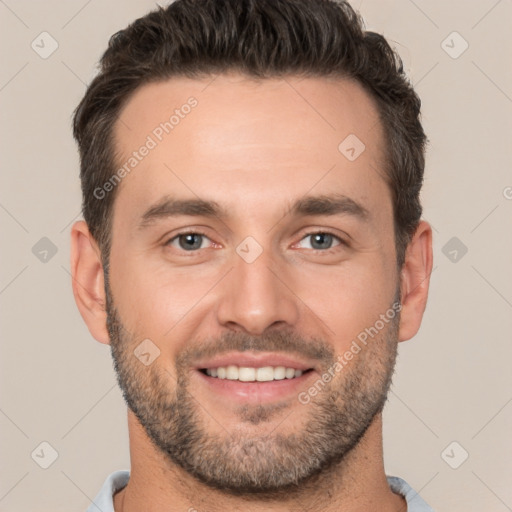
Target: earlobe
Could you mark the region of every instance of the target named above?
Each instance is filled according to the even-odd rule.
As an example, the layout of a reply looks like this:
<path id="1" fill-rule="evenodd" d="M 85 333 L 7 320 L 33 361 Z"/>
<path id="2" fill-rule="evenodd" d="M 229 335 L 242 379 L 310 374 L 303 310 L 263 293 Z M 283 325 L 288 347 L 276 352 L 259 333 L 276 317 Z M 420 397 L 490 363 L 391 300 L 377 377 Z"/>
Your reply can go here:
<path id="1" fill-rule="evenodd" d="M 107 317 L 105 305 L 104 275 L 100 249 L 90 233 L 86 223 L 78 220 L 73 226 L 71 232 L 71 268 L 73 293 L 80 313 L 93 337 L 101 343 L 110 344 L 106 322 Z"/>
<path id="2" fill-rule="evenodd" d="M 426 305 L 433 262 L 432 247 L 432 229 L 426 221 L 420 221 L 415 233 L 407 248 L 404 264 L 401 273 L 401 301 L 402 305 L 399 335 L 399 341 L 404 341 L 410 339 L 418 332 Z"/>

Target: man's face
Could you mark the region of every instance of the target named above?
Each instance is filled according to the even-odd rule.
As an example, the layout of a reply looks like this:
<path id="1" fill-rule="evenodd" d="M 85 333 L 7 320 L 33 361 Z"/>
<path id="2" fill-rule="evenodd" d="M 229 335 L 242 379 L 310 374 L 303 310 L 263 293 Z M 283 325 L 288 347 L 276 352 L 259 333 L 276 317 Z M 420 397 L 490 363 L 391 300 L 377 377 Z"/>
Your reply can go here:
<path id="1" fill-rule="evenodd" d="M 399 315 L 389 313 L 398 299 L 399 284 L 395 253 L 391 194 L 383 178 L 384 138 L 375 106 L 360 86 L 345 80 L 309 79 L 265 80 L 257 83 L 237 75 L 222 75 L 205 80 L 175 79 L 141 87 L 127 103 L 115 128 L 116 148 L 120 168 L 138 150 L 137 162 L 120 184 L 114 207 L 109 279 L 109 325 L 113 356 L 124 396 L 151 440 L 170 460 L 209 485 L 237 492 L 276 491 L 306 480 L 339 460 L 355 446 L 384 404 L 394 366 Z M 177 109 L 179 119 L 167 133 L 160 124 L 167 122 Z M 212 201 L 213 205 L 185 205 L 180 201 Z M 197 103 L 191 108 L 182 108 L 192 96 Z M 343 355 L 352 348 L 353 358 Z"/>

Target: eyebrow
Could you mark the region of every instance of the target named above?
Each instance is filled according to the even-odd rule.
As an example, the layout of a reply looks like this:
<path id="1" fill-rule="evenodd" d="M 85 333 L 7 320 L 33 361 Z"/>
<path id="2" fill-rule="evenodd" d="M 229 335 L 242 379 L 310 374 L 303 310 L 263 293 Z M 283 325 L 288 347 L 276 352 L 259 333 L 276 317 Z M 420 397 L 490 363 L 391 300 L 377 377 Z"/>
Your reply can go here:
<path id="1" fill-rule="evenodd" d="M 228 216 L 227 211 L 214 201 L 208 201 L 200 199 L 181 199 L 166 197 L 151 207 L 142 215 L 140 223 L 141 228 L 148 226 L 158 220 L 176 216 L 195 216 L 224 218 Z"/>
<path id="2" fill-rule="evenodd" d="M 369 210 L 354 200 L 342 194 L 327 194 L 329 195 L 307 196 L 299 199 L 293 203 L 288 213 L 293 216 L 299 217 L 304 216 L 321 216 L 348 215 L 366 223 L 370 219 L 370 214 Z M 225 219 L 229 217 L 228 210 L 220 206 L 217 202 L 200 199 L 178 199 L 167 196 L 146 211 L 141 217 L 139 228 L 144 228 L 161 219 L 176 216 L 192 216 Z"/>
<path id="3" fill-rule="evenodd" d="M 368 209 L 361 204 L 352 199 L 347 196 L 340 194 L 329 194 L 331 195 L 307 196 L 297 201 L 292 205 L 291 214 L 297 216 L 303 216 L 324 215 L 328 216 L 337 215 L 347 215 L 352 216 L 362 221 L 368 221 L 370 217 L 370 213 Z"/>

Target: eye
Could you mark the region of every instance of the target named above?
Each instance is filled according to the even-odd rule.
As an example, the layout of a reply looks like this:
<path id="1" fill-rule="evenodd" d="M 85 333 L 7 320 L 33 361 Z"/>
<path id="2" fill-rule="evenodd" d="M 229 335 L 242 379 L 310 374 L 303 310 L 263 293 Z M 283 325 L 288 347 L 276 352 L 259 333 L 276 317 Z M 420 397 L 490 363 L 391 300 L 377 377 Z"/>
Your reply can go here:
<path id="1" fill-rule="evenodd" d="M 303 240 L 310 240 L 309 247 L 302 246 L 302 248 L 317 250 L 327 250 L 339 245 L 344 244 L 344 241 L 338 237 L 332 234 L 327 232 L 320 232 L 311 233 L 305 236 L 298 245 L 300 247 Z M 337 243 L 333 246 L 333 241 L 337 241 Z"/>
<path id="2" fill-rule="evenodd" d="M 202 246 L 205 239 L 208 240 L 210 239 L 202 233 L 196 232 L 188 232 L 184 233 L 181 233 L 169 240 L 166 244 L 179 249 L 182 249 L 189 252 L 193 252 L 199 249 L 204 248 Z"/>

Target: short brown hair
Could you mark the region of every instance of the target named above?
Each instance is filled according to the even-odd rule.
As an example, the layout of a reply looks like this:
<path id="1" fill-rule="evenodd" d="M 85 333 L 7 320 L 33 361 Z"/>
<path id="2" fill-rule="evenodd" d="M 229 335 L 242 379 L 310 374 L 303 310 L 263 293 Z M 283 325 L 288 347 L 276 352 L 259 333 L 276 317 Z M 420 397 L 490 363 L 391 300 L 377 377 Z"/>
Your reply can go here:
<path id="1" fill-rule="evenodd" d="M 73 131 L 80 151 L 84 217 L 105 258 L 109 255 L 112 212 L 116 189 L 100 200 L 93 192 L 112 176 L 116 169 L 113 140 L 113 128 L 121 109 L 135 90 L 145 84 L 178 76 L 197 78 L 223 72 L 236 71 L 251 77 L 264 79 L 287 75 L 310 77 L 338 76 L 356 80 L 376 101 L 386 140 L 386 156 L 384 174 L 392 194 L 397 262 L 398 267 L 402 266 L 407 246 L 418 225 L 422 211 L 419 195 L 423 181 L 426 138 L 420 120 L 420 101 L 404 73 L 401 59 L 381 35 L 365 30 L 363 21 L 346 1 L 338 0 L 176 0 L 165 8 L 160 8 L 135 21 L 125 29 L 113 35 L 100 62 L 100 71 L 89 86 L 74 115 Z"/>

